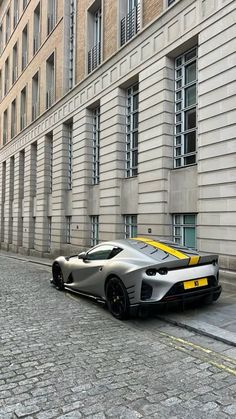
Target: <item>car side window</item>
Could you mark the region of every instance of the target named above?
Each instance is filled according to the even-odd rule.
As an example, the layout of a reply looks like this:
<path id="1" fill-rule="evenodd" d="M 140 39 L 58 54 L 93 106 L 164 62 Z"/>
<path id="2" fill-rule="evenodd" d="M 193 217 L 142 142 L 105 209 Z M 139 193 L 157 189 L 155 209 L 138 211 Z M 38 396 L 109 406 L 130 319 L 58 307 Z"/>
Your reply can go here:
<path id="1" fill-rule="evenodd" d="M 105 260 L 110 259 L 117 255 L 122 249 L 115 247 L 106 245 L 102 245 L 98 247 L 94 249 L 93 249 L 87 253 L 87 255 L 86 259 L 89 260 Z"/>

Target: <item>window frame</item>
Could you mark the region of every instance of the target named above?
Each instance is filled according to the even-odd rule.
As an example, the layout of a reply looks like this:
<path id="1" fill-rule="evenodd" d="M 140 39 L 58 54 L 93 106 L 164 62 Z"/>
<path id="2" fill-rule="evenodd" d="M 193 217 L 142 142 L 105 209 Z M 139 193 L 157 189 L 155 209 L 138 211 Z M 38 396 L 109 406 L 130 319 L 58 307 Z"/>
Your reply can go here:
<path id="1" fill-rule="evenodd" d="M 131 86 L 127 89 L 127 93 L 126 116 L 126 178 L 134 177 L 138 175 L 138 148 L 139 126 L 139 84 L 138 82 Z M 134 99 L 137 95 L 137 109 L 134 108 L 134 103 L 135 103 Z M 135 127 L 135 118 L 137 118 L 137 127 Z"/>
<path id="2" fill-rule="evenodd" d="M 193 165 L 197 163 L 197 106 L 198 102 L 197 91 L 197 86 L 198 78 L 197 80 L 198 68 L 197 64 L 198 58 L 198 49 L 196 45 L 175 58 L 175 88 L 174 92 L 175 98 L 175 110 L 174 114 L 175 118 L 174 133 L 174 168 L 181 168 Z M 190 81 L 186 81 L 186 69 L 195 62 L 195 78 Z M 186 127 L 186 120 L 187 122 L 186 114 L 192 111 L 195 111 L 195 127 Z M 186 104 L 186 93 L 193 87 L 195 87 L 194 93 L 195 95 L 195 99 L 194 103 Z M 187 59 L 186 57 L 195 51 L 195 55 Z M 193 147 L 193 150 L 188 151 L 187 147 Z M 189 120 L 191 124 L 191 118 Z"/>
<path id="3" fill-rule="evenodd" d="M 195 213 L 183 213 L 179 214 L 172 214 L 172 229 L 173 241 L 178 244 L 192 249 L 196 250 L 197 246 L 196 232 L 197 232 L 196 228 L 197 218 L 197 214 Z M 185 230 L 189 228 L 194 228 L 195 232 L 195 243 L 194 247 L 188 246 L 185 241 Z M 184 218 L 188 216 L 193 216 L 194 218 L 194 223 L 186 223 L 184 222 Z M 176 222 L 178 216 L 180 219 L 180 223 Z M 179 232 L 179 234 L 177 234 L 177 233 L 177 228 Z"/>
<path id="4" fill-rule="evenodd" d="M 137 237 L 137 230 L 138 226 L 137 219 L 137 215 L 135 214 L 126 214 L 128 215 L 124 215 L 124 233 L 125 239 L 127 239 Z"/>
<path id="5" fill-rule="evenodd" d="M 100 106 L 99 106 L 92 110 L 93 125 L 92 123 L 93 129 L 93 160 L 92 165 L 93 163 L 92 172 L 92 184 L 95 185 L 99 184 L 100 180 Z"/>
<path id="6" fill-rule="evenodd" d="M 91 246 L 96 246 L 99 242 L 99 216 L 97 215 L 92 215 L 91 217 L 90 215 L 91 227 L 91 235 L 90 239 L 91 243 Z"/>

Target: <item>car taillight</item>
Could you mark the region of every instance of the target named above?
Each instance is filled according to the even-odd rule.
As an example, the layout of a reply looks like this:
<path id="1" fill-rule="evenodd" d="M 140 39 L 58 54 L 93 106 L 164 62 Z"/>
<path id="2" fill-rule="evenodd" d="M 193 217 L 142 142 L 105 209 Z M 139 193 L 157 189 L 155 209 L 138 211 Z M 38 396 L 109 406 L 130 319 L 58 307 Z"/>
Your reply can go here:
<path id="1" fill-rule="evenodd" d="M 168 269 L 166 268 L 160 268 L 157 272 L 161 275 L 167 275 L 168 271 Z"/>
<path id="2" fill-rule="evenodd" d="M 157 269 L 148 269 L 146 272 L 147 275 L 150 276 L 155 276 L 157 271 L 155 270 Z"/>

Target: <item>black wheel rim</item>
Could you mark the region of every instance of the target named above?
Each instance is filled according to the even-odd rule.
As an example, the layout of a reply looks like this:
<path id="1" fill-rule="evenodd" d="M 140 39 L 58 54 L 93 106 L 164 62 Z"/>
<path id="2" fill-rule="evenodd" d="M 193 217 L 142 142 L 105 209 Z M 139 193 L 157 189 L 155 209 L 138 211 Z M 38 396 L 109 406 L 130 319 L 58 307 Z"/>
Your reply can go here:
<path id="1" fill-rule="evenodd" d="M 56 284 L 57 287 L 61 289 L 64 287 L 64 283 L 63 278 L 62 271 L 60 270 L 57 275 Z"/>
<path id="2" fill-rule="evenodd" d="M 109 306 L 110 310 L 114 316 L 118 317 L 125 313 L 127 309 L 127 303 L 125 293 L 118 281 L 110 281 L 107 288 L 107 299 Z"/>

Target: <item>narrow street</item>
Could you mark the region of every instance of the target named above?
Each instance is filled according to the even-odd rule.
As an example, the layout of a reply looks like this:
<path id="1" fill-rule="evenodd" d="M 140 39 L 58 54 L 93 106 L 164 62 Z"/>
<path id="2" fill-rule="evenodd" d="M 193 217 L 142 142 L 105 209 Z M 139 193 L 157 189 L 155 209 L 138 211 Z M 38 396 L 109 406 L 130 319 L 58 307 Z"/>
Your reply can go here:
<path id="1" fill-rule="evenodd" d="M 7 419 L 26 418 L 33 419 L 65 418 L 69 419 L 86 418 L 100 419 L 111 418 L 174 418 L 220 418 L 232 418 L 236 416 L 236 359 L 233 355 L 235 349 L 226 344 L 167 323 L 154 317 L 145 320 L 135 319 L 125 322 L 117 321 L 102 307 L 86 299 L 68 293 L 59 292 L 48 283 L 52 273 L 49 267 L 18 260 L 0 254 L 0 418 Z"/>

